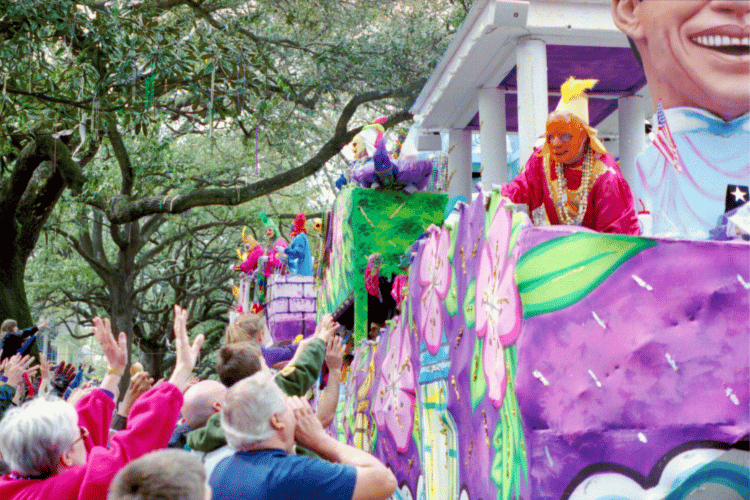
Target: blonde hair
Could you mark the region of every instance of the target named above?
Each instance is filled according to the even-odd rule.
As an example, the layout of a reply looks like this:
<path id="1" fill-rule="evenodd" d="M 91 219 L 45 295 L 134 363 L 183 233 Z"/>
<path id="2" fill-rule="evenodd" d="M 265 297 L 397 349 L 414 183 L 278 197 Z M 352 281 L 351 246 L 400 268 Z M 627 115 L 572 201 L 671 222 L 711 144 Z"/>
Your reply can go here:
<path id="1" fill-rule="evenodd" d="M 228 344 L 247 341 L 258 342 L 262 338 L 266 328 L 265 320 L 261 315 L 246 313 L 238 316 L 234 323 L 230 324 L 225 331 L 225 339 L 224 343 Z"/>

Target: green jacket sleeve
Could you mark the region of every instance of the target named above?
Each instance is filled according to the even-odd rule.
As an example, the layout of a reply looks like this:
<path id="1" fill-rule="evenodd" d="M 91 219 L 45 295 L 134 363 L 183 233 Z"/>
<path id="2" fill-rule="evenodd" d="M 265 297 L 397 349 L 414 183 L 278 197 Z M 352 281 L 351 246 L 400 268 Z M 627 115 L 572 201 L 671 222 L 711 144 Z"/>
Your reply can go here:
<path id="1" fill-rule="evenodd" d="M 214 413 L 208 420 L 204 427 L 191 431 L 187 436 L 187 444 L 191 449 L 203 452 L 210 452 L 218 448 L 227 444 L 223 430 L 221 426 L 220 413 Z"/>
<path id="2" fill-rule="evenodd" d="M 276 375 L 275 380 L 284 393 L 290 396 L 303 396 L 317 379 L 321 369 L 325 354 L 325 341 L 315 338 L 306 345 L 293 365 L 288 366 Z M 221 429 L 220 413 L 216 413 L 209 418 L 205 427 L 194 430 L 187 435 L 187 444 L 191 449 L 203 452 L 210 452 L 226 444 L 226 440 L 222 427 Z"/>
<path id="3" fill-rule="evenodd" d="M 305 346 L 294 364 L 286 367 L 276 375 L 275 380 L 284 393 L 290 396 L 304 396 L 312 386 L 319 376 L 325 355 L 325 342 L 321 339 L 315 338 Z"/>
<path id="4" fill-rule="evenodd" d="M 0 419 L 11 405 L 16 392 L 16 389 L 5 383 L 0 383 Z"/>

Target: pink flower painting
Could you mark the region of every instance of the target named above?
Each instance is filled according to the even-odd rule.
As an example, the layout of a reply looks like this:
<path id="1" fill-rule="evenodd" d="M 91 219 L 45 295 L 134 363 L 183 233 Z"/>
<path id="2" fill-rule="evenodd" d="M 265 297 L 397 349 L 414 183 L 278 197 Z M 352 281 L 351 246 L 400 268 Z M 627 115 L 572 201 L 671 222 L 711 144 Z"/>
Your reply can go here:
<path id="1" fill-rule="evenodd" d="M 497 409 L 501 406 L 505 394 L 506 382 L 506 369 L 503 351 L 503 347 L 513 344 L 518 337 L 521 325 L 522 309 L 519 295 L 515 286 L 514 275 L 517 256 L 515 251 L 508 255 L 512 218 L 502 203 L 495 213 L 486 239 L 481 248 L 480 262 L 476 282 L 476 333 L 479 338 L 483 338 L 482 359 L 487 384 L 488 396 Z"/>
<path id="2" fill-rule="evenodd" d="M 414 422 L 415 394 L 416 381 L 411 359 L 411 346 L 408 328 L 408 324 L 403 324 L 406 320 L 403 314 L 396 318 L 395 326 L 391 332 L 387 350 L 380 374 L 373 401 L 373 413 L 379 429 L 387 428 L 394 441 L 399 452 L 405 454 L 408 450 Z"/>
<path id="3" fill-rule="evenodd" d="M 418 279 L 422 291 L 419 303 L 421 333 L 426 343 L 429 352 L 434 355 L 438 353 L 443 333 L 443 305 L 449 289 L 451 280 L 451 266 L 448 257 L 448 252 L 450 245 L 450 236 L 448 230 L 431 226 L 427 229 L 430 234 L 424 247 L 419 265 Z"/>

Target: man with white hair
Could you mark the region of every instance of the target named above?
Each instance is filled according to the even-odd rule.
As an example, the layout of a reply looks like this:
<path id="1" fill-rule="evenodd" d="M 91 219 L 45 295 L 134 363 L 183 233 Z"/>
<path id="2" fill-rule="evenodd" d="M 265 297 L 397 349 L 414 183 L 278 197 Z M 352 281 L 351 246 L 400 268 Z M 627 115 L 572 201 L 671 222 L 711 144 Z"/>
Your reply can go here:
<path id="1" fill-rule="evenodd" d="M 229 389 L 221 413 L 221 423 L 228 443 L 236 452 L 218 464 L 209 480 L 215 500 L 267 500 L 279 498 L 325 498 L 331 500 L 383 500 L 392 495 L 398 485 L 392 471 L 374 457 L 366 452 L 340 442 L 327 434 L 307 401 L 298 397 L 286 397 L 275 381 L 269 370 L 263 370 L 238 382 Z M 313 451 L 325 460 L 291 454 L 296 444 Z"/>

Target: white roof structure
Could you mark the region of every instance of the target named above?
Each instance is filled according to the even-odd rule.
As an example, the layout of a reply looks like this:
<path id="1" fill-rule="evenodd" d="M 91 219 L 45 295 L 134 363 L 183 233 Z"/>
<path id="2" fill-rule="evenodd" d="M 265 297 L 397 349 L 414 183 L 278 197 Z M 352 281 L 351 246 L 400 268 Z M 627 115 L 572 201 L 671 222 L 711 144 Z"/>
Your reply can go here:
<path id="1" fill-rule="evenodd" d="M 411 109 L 421 130 L 445 132 L 470 127 L 478 112 L 478 88 L 505 88 L 502 84 L 517 65 L 516 47 L 519 39 L 531 37 L 543 41 L 549 46 L 606 47 L 630 50 L 627 38 L 616 27 L 612 19 L 609 0 L 477 0 Z M 645 78 L 642 73 L 634 80 L 632 75 L 625 75 L 631 85 L 617 88 L 595 88 L 589 95 L 611 100 L 628 95 L 639 95 L 649 99 Z M 550 73 L 550 97 L 558 97 L 559 85 L 552 76 L 573 74 L 577 68 L 572 59 L 556 60 L 548 57 L 547 63 Z M 617 111 L 613 112 L 602 122 L 597 125 L 603 137 L 616 137 L 618 132 Z M 590 70 L 597 61 L 585 61 L 590 52 L 582 51 L 578 69 Z M 511 116 L 516 110 L 508 108 L 508 129 L 513 130 Z M 650 106 L 645 106 L 644 117 L 651 116 Z M 508 86 L 507 91 L 513 95 L 517 89 Z M 622 50 L 614 53 L 601 56 L 620 56 Z M 590 78 L 578 72 L 577 78 Z M 603 72 L 609 68 L 601 67 Z"/>

